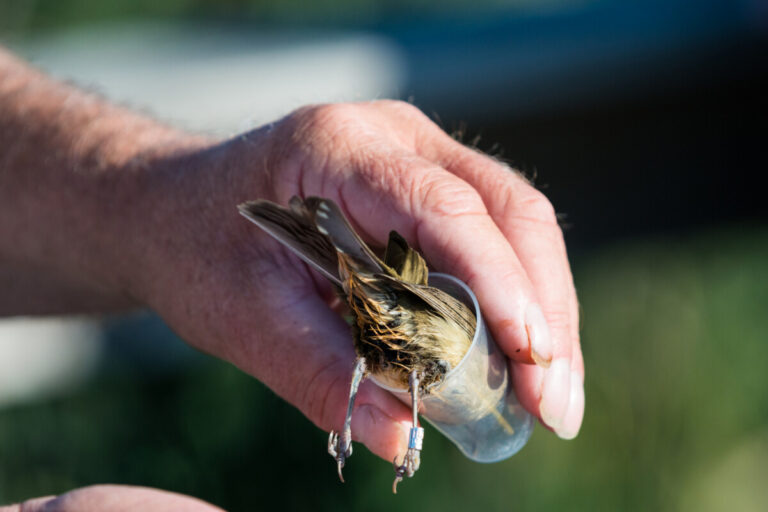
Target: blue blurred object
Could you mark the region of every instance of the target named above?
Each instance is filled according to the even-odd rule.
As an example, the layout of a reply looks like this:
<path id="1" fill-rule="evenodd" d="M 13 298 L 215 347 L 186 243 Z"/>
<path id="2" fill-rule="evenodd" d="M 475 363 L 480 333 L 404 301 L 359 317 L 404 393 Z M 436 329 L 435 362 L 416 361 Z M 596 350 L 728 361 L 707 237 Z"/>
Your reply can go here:
<path id="1" fill-rule="evenodd" d="M 402 47 L 405 56 L 408 81 L 403 90 L 425 109 L 447 115 L 495 117 L 505 114 L 526 114 L 559 110 L 577 103 L 622 99 L 639 94 L 694 84 L 699 80 L 712 80 L 721 68 L 750 67 L 754 61 L 740 62 L 743 51 L 765 42 L 768 24 L 768 8 L 759 0 L 623 0 L 567 4 L 557 9 L 497 12 L 491 15 L 486 11 L 457 17 L 406 22 L 394 20 L 379 27 Z M 723 52 L 732 56 L 722 60 Z"/>

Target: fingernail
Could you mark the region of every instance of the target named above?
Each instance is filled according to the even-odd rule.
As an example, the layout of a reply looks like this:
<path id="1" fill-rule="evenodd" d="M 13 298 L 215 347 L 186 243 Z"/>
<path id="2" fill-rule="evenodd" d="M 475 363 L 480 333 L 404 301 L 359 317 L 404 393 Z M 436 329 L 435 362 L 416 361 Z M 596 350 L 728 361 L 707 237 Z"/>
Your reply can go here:
<path id="1" fill-rule="evenodd" d="M 570 399 L 570 389 L 571 380 L 570 361 L 566 358 L 559 358 L 551 362 L 550 366 L 545 373 L 542 384 L 542 394 L 539 408 L 542 419 L 547 425 L 556 431 L 561 428 L 567 411 Z"/>
<path id="2" fill-rule="evenodd" d="M 530 303 L 526 309 L 525 318 L 525 324 L 531 352 L 531 357 L 538 366 L 549 367 L 553 356 L 553 346 L 549 328 L 541 308 L 536 303 Z"/>
<path id="3" fill-rule="evenodd" d="M 556 434 L 563 439 L 569 440 L 575 438 L 578 434 L 582 423 L 585 406 L 585 399 L 583 382 L 583 378 L 577 372 L 572 372 L 571 376 L 570 399 L 566 414 L 560 428 L 556 430 Z"/>

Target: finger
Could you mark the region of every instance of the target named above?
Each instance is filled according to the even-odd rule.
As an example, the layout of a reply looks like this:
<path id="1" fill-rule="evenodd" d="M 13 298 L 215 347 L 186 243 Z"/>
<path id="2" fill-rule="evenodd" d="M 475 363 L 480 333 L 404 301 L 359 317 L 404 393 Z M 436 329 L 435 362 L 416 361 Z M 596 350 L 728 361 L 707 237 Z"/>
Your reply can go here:
<path id="1" fill-rule="evenodd" d="M 513 377 L 513 385 L 519 401 L 528 411 L 542 419 L 543 423 L 560 437 L 564 439 L 574 439 L 578 434 L 583 421 L 585 406 L 585 399 L 583 373 L 583 365 L 581 353 L 577 351 L 572 358 L 570 372 L 559 371 L 555 373 L 528 365 L 520 365 L 516 363 L 511 363 L 511 370 Z M 565 411 L 562 420 L 554 421 L 549 418 L 546 409 L 542 414 L 541 405 L 545 379 L 549 380 L 551 386 L 554 379 L 560 379 L 559 384 L 554 385 L 555 389 L 568 387 L 567 393 L 563 392 L 558 394 L 559 406 Z"/>
<path id="2" fill-rule="evenodd" d="M 326 109 L 320 119 L 336 127 L 331 131 L 338 140 L 342 134 L 351 141 L 359 141 L 352 151 L 344 151 L 330 158 L 310 159 L 295 167 L 280 182 L 291 183 L 290 187 L 278 187 L 278 200 L 285 201 L 298 190 L 308 194 L 319 194 L 336 200 L 349 215 L 363 237 L 384 244 L 389 230 L 393 227 L 422 250 L 428 260 L 439 270 L 454 274 L 469 284 L 477 294 L 490 328 L 503 350 L 513 359 L 546 365 L 553 357 L 555 352 L 545 315 L 523 265 L 489 213 L 481 195 L 463 179 L 447 179 L 445 170 L 434 164 L 436 157 L 420 158 L 416 154 L 427 155 L 429 151 L 442 155 L 422 132 L 438 129 L 412 106 L 377 102 L 374 106 L 382 112 L 380 117 L 398 120 L 385 133 L 394 132 L 397 144 L 381 136 L 381 130 L 355 130 L 361 117 L 367 118 L 362 106 Z M 561 361 L 549 381 L 545 411 L 554 425 L 565 413 L 569 399 L 569 386 L 558 386 L 573 344 L 561 343 L 558 349 Z"/>
<path id="3" fill-rule="evenodd" d="M 337 179 L 336 199 L 368 237 L 383 243 L 391 229 L 397 230 L 422 251 L 426 258 L 437 270 L 454 275 L 469 285 L 477 295 L 490 328 L 505 352 L 514 359 L 528 363 L 548 364 L 552 357 L 552 349 L 545 320 L 524 270 L 511 247 L 488 214 L 482 201 L 474 189 L 462 180 L 429 162 L 411 154 L 394 156 L 390 153 L 376 158 L 369 155 L 354 163 L 357 170 Z"/>
<path id="4" fill-rule="evenodd" d="M 533 284 L 551 332 L 553 344 L 553 361 L 551 367 L 542 375 L 538 408 L 540 418 L 560 436 L 569 439 L 575 437 L 582 417 L 584 404 L 583 371 L 578 333 L 578 309 L 573 282 L 561 231 L 557 224 L 553 209 L 545 197 L 519 176 L 489 158 L 467 150 L 470 154 L 455 163 L 453 169 L 476 186 L 487 203 L 492 216 L 499 225 L 520 259 Z"/>
<path id="5" fill-rule="evenodd" d="M 297 191 L 306 195 L 316 194 L 336 200 L 365 238 L 384 244 L 390 229 L 395 228 L 413 244 L 422 248 L 427 260 L 440 270 L 451 273 L 463 279 L 478 295 L 490 328 L 507 354 L 516 360 L 546 365 L 552 360 L 552 344 L 543 314 L 532 293 L 532 288 L 516 256 L 493 223 L 475 189 L 415 153 L 413 141 L 426 119 L 416 108 L 403 102 L 380 101 L 366 104 L 320 106 L 298 115 L 298 127 L 289 122 L 282 128 L 291 130 L 294 139 L 309 147 L 304 158 L 284 161 L 280 173 L 271 173 L 278 201 L 285 202 Z M 346 141 L 337 151 L 327 151 L 328 141 Z"/>
<path id="6" fill-rule="evenodd" d="M 465 147 L 449 137 L 444 132 L 437 130 L 432 144 L 435 148 L 430 156 L 447 169 L 466 181 L 478 191 L 490 215 L 513 248 L 532 283 L 543 308 L 553 338 L 555 358 L 569 356 L 573 348 L 573 334 L 578 332 L 578 313 L 575 293 L 563 237 L 553 207 L 546 197 L 511 169 L 487 156 Z"/>
<path id="7" fill-rule="evenodd" d="M 42 497 L 31 499 L 19 504 L 4 506 L 0 507 L 0 512 L 37 512 L 42 511 L 45 504 L 56 498 L 56 496 L 45 496 L 47 497 Z"/>
<path id="8" fill-rule="evenodd" d="M 583 374 L 580 353 L 576 353 L 569 366 L 561 365 L 562 359 L 555 360 L 550 368 L 545 369 L 538 367 L 511 362 L 510 367 L 516 396 L 524 408 L 542 420 L 543 424 L 563 439 L 573 439 L 579 432 L 584 412 L 584 399 Z M 562 417 L 552 417 L 552 410 L 562 411 Z M 549 397 L 549 403 L 542 400 L 546 393 Z"/>
<path id="9" fill-rule="evenodd" d="M 549 352 L 553 358 L 568 358 L 574 348 L 574 330 L 578 348 L 578 311 L 573 283 L 561 230 L 550 202 L 523 178 L 508 167 L 487 156 L 466 147 L 449 136 L 417 109 L 400 107 L 400 115 L 412 119 L 409 134 L 412 138 L 412 146 L 419 155 L 437 164 L 459 177 L 477 190 L 490 216 L 511 245 L 533 287 L 537 300 L 544 310 L 536 309 L 531 311 L 531 324 L 543 333 L 531 332 L 534 348 L 538 337 L 547 340 L 551 347 Z M 536 357 L 535 349 L 531 354 L 532 359 Z M 532 317 L 539 317 L 535 323 Z M 393 108 L 386 104 L 381 107 Z"/>
<path id="10" fill-rule="evenodd" d="M 580 351 L 575 351 L 572 360 L 572 366 L 570 396 L 568 408 L 564 418 L 562 426 L 558 434 L 565 439 L 572 439 L 576 437 L 580 430 L 583 420 L 585 409 L 584 374 L 584 369 L 582 356 Z"/>
<path id="11" fill-rule="evenodd" d="M 476 188 L 482 197 L 492 217 L 514 249 L 534 287 L 536 296 L 542 305 L 553 343 L 553 363 L 549 370 L 537 381 L 529 383 L 527 390 L 536 390 L 539 394 L 537 404 L 529 403 L 532 411 L 536 411 L 546 424 L 565 436 L 573 430 L 581 409 L 583 415 L 583 386 L 583 362 L 578 371 L 571 363 L 572 354 L 580 354 L 578 331 L 578 307 L 563 238 L 553 208 L 545 196 L 535 189 L 523 178 L 507 167 L 458 143 L 434 126 L 429 135 L 429 143 L 423 142 L 419 145 L 424 152 Z M 569 415 L 569 427 L 564 429 L 565 415 Z"/>
<path id="12" fill-rule="evenodd" d="M 553 359 L 551 365 L 541 378 L 537 411 L 541 420 L 563 437 L 571 437 L 572 424 L 565 428 L 565 421 L 571 402 L 574 402 L 572 418 L 576 413 L 578 397 L 583 395 L 582 383 L 572 371 L 571 359 L 574 352 L 579 352 L 578 337 L 573 335 L 579 319 L 574 317 L 576 302 L 572 279 L 561 231 L 557 224 L 552 207 L 543 195 L 528 184 L 520 177 L 489 159 L 471 152 L 465 159 L 453 165 L 452 169 L 476 187 L 483 197 L 492 216 L 519 257 L 527 275 L 533 284 L 537 298 L 542 306 L 553 344 Z M 529 387 L 539 384 L 534 380 Z"/>
<path id="13" fill-rule="evenodd" d="M 57 497 L 40 498 L 23 503 L 19 508 L 14 509 L 20 512 L 79 512 L 87 510 L 108 510 L 112 512 L 125 512 L 139 510 L 150 512 L 176 510 L 182 510 L 192 512 L 222 512 L 222 509 L 192 497 L 161 490 L 148 488 L 118 485 L 95 485 L 74 490 Z"/>

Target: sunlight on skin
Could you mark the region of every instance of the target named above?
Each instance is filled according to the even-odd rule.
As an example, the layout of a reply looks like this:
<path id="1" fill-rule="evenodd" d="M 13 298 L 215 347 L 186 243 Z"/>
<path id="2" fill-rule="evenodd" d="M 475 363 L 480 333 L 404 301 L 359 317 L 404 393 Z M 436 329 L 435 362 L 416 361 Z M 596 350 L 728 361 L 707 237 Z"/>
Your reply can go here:
<path id="1" fill-rule="evenodd" d="M 112 512 L 126 512 L 140 510 L 147 512 L 223 512 L 221 509 L 197 499 L 165 491 L 140 487 L 113 485 L 97 485 L 74 490 L 60 496 L 49 496 L 26 501 L 21 504 L 4 507 L 0 507 L 0 512 L 96 512 L 108 510 Z"/>
<path id="2" fill-rule="evenodd" d="M 412 105 L 396 101 L 309 106 L 263 128 L 218 143 L 182 133 L 47 78 L 0 50 L 0 147 L 13 147 L 0 172 L 0 257 L 13 267 L 14 296 L 0 296 L 0 311 L 6 314 L 99 312 L 142 306 L 152 308 L 186 341 L 202 351 L 226 359 L 264 383 L 327 432 L 343 424 L 354 353 L 347 325 L 329 305 L 329 291 L 308 268 L 239 216 L 235 205 L 258 197 L 285 204 L 292 195 L 328 197 L 338 203 L 368 243 L 382 247 L 392 229 L 401 233 L 437 270 L 457 276 L 474 290 L 493 336 L 511 361 L 516 391 L 522 405 L 562 438 L 573 439 L 579 430 L 584 408 L 583 371 L 578 334 L 578 309 L 563 238 L 551 203 L 525 179 L 504 165 L 455 141 Z M 388 462 L 403 454 L 409 409 L 387 392 L 367 382 L 360 386 L 352 436 Z M 24 285 L 44 268 L 54 284 L 49 289 Z"/>

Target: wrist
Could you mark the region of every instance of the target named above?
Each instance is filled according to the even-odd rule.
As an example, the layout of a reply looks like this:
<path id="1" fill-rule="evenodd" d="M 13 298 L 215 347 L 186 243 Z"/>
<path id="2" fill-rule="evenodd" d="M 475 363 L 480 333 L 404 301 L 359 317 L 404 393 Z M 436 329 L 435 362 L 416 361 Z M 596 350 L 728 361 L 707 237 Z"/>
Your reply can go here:
<path id="1" fill-rule="evenodd" d="M 173 311 L 181 300 L 176 291 L 199 287 L 200 295 L 205 295 L 206 279 L 216 274 L 215 266 L 229 264 L 243 252 L 235 245 L 254 238 L 241 233 L 248 228 L 237 212 L 236 206 L 245 200 L 270 196 L 268 179 L 264 163 L 270 145 L 263 129 L 219 143 L 190 137 L 154 152 L 132 181 L 129 201 L 135 205 L 130 216 L 122 220 L 130 237 L 130 255 L 125 280 L 131 296 L 165 316 L 176 316 Z"/>
<path id="2" fill-rule="evenodd" d="M 0 54 L 0 183 L 0 264 L 5 268 L 0 283 L 6 293 L 0 294 L 0 309 L 6 314 L 31 313 L 30 309 L 13 302 L 35 304 L 34 311 L 86 312 L 132 305 L 134 242 L 141 233 L 132 222 L 140 215 L 136 210 L 146 203 L 140 196 L 155 163 L 200 142 L 186 135 L 131 112 L 105 103 L 100 99 L 50 79 L 6 54 Z M 6 289 L 9 283 L 23 292 L 20 300 Z M 51 283 L 42 290 L 38 282 Z M 144 225 L 143 230 L 150 230 L 153 226 Z"/>

